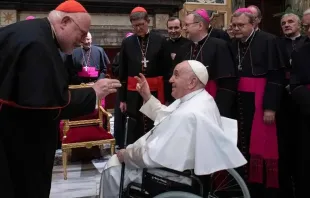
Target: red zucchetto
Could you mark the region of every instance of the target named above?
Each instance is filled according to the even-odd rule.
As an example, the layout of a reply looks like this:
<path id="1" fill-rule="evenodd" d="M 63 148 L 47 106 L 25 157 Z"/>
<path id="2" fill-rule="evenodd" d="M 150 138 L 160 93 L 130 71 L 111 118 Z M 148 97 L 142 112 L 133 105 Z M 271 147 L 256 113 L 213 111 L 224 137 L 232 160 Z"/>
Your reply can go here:
<path id="1" fill-rule="evenodd" d="M 60 4 L 55 10 L 64 12 L 69 13 L 87 13 L 86 9 L 78 2 L 74 0 L 66 0 L 66 1 Z"/>
<path id="2" fill-rule="evenodd" d="M 139 12 L 143 12 L 147 13 L 148 12 L 144 9 L 146 8 L 141 7 L 138 7 L 134 8 L 131 12 L 131 14 Z"/>

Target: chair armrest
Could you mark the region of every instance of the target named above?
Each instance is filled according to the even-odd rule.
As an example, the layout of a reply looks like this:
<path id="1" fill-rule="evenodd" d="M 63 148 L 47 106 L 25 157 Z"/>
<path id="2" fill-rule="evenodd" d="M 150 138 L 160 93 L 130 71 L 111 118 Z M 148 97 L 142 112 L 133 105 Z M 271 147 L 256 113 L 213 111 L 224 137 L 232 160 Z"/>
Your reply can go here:
<path id="1" fill-rule="evenodd" d="M 69 89 L 74 89 L 87 88 L 91 88 L 92 86 L 93 85 L 83 83 L 79 85 L 69 85 Z"/>
<path id="2" fill-rule="evenodd" d="M 110 119 L 111 117 L 112 119 L 112 114 L 108 112 L 101 106 L 99 107 L 101 111 L 104 115 Z"/>
<path id="3" fill-rule="evenodd" d="M 110 119 L 112 118 L 112 114 L 108 112 L 100 105 L 99 107 L 99 111 L 101 111 L 101 113 L 105 116 L 106 116 L 107 131 L 110 133 Z"/>
<path id="4" fill-rule="evenodd" d="M 69 121 L 68 123 L 69 127 L 76 127 L 85 126 L 96 125 L 100 124 L 100 119 L 91 119 L 89 120 L 85 120 L 73 121 Z"/>

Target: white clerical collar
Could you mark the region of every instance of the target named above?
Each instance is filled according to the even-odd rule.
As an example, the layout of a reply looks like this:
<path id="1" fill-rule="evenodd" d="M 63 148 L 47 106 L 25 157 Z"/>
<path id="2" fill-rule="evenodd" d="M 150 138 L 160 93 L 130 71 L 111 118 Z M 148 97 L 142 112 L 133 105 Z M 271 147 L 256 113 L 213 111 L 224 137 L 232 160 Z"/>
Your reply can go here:
<path id="1" fill-rule="evenodd" d="M 287 36 L 285 37 L 292 40 L 296 40 L 299 36 L 300 38 L 301 34 L 296 35 L 298 36 L 291 37 L 287 37 Z"/>
<path id="2" fill-rule="evenodd" d="M 186 95 L 181 98 L 180 99 L 180 103 L 182 103 L 190 99 L 200 92 L 204 90 L 205 89 L 200 89 L 195 91 L 194 91 Z"/>
<path id="3" fill-rule="evenodd" d="M 180 36 L 177 38 L 173 38 L 169 37 L 170 40 L 175 41 L 181 38 L 182 37 L 181 33 Z"/>
<path id="4" fill-rule="evenodd" d="M 242 43 L 243 43 L 247 42 L 252 35 L 253 35 L 256 30 L 253 29 L 251 33 L 244 42 L 243 40 Z"/>

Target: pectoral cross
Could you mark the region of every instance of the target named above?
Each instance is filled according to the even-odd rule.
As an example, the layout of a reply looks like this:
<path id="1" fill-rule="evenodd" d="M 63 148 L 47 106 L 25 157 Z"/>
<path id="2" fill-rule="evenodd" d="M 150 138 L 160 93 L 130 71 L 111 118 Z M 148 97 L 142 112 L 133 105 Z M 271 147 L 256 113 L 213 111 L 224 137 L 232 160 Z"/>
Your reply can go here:
<path id="1" fill-rule="evenodd" d="M 88 66 L 86 66 L 85 69 L 86 73 L 88 70 Z"/>
<path id="2" fill-rule="evenodd" d="M 242 69 L 242 67 L 240 63 L 238 66 L 238 70 L 241 71 Z"/>
<path id="3" fill-rule="evenodd" d="M 144 57 L 142 61 L 140 62 L 144 64 L 143 65 L 146 69 L 147 67 L 147 63 L 150 61 L 146 60 L 146 57 Z"/>

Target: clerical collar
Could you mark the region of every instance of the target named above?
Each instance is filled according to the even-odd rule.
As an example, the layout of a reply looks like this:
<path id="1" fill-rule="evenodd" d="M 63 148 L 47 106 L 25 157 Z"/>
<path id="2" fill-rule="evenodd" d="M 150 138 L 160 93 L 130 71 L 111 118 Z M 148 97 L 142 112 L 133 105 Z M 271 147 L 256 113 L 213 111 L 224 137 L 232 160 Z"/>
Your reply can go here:
<path id="1" fill-rule="evenodd" d="M 299 35 L 293 37 L 289 37 L 285 36 L 287 39 L 294 40 L 299 39 L 297 38 L 301 37 L 301 34 L 297 34 Z"/>
<path id="2" fill-rule="evenodd" d="M 204 42 L 208 37 L 208 33 L 203 37 L 204 38 L 197 42 L 193 42 L 196 44 L 202 45 Z"/>
<path id="3" fill-rule="evenodd" d="M 142 39 L 145 39 L 149 36 L 150 32 L 150 30 L 149 29 L 145 35 L 143 36 L 145 37 L 139 36 L 138 37 L 140 40 Z"/>
<path id="4" fill-rule="evenodd" d="M 180 99 L 180 103 L 182 103 L 189 100 L 197 94 L 204 90 L 205 89 L 200 89 L 195 91 L 194 91 L 186 95 L 181 98 Z"/>
<path id="5" fill-rule="evenodd" d="M 169 36 L 169 40 L 173 41 L 171 42 L 176 42 L 180 40 L 182 36 L 181 34 L 179 37 L 174 39 L 170 37 Z"/>
<path id="6" fill-rule="evenodd" d="M 82 45 L 81 48 L 85 51 L 87 51 L 91 49 L 92 45 L 91 44 L 89 48 L 84 48 Z"/>
<path id="7" fill-rule="evenodd" d="M 253 29 L 251 33 L 247 38 L 245 41 L 241 41 L 242 43 L 246 43 L 253 35 L 256 30 Z"/>

